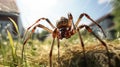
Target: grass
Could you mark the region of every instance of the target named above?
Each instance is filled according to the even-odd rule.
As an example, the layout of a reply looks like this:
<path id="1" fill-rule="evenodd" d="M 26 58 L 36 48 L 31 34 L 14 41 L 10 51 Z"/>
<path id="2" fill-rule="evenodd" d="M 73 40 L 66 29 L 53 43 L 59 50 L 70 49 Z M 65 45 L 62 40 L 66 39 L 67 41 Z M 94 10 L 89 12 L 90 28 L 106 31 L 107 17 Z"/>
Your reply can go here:
<path id="1" fill-rule="evenodd" d="M 16 46 L 19 47 L 16 51 L 16 55 L 17 55 L 15 59 L 16 61 L 17 59 L 17 62 L 15 61 L 18 66 L 27 67 L 47 67 L 49 64 L 49 52 L 51 45 L 51 39 L 46 39 L 46 41 L 44 42 L 40 42 L 37 40 L 29 40 L 25 47 L 25 49 L 24 53 L 25 51 L 24 55 L 25 53 L 24 61 L 22 61 L 23 64 L 21 66 L 20 62 L 21 63 L 21 57 L 22 43 L 18 43 L 20 44 Z M 64 45 L 64 41 L 60 41 L 63 43 L 61 43 L 60 52 L 61 61 L 63 64 L 64 65 L 65 65 L 65 63 L 69 64 L 77 59 L 78 56 L 81 55 L 82 50 L 80 45 L 78 44 L 73 44 L 75 45 L 67 43 L 68 45 L 66 46 Z M 13 60 L 11 46 L 9 45 L 9 41 L 2 41 L 1 45 L 0 54 L 1 52 L 0 56 L 1 54 L 0 59 L 0 65 L 6 66 L 10 66 L 13 67 Z M 54 66 L 57 66 L 57 45 L 55 45 L 53 52 L 53 60 Z M 116 41 L 116 40 L 112 42 L 107 42 L 112 45 L 112 44 L 116 44 L 117 42 L 118 46 L 120 45 L 120 44 L 118 44 L 119 41 Z M 86 49 L 89 50 L 90 50 L 89 45 L 86 45 Z M 100 43 L 96 44 L 93 44 L 91 43 L 92 47 L 93 46 L 97 45 L 96 46 Z M 15 45 L 17 42 L 18 41 L 14 41 Z M 69 61 L 70 63 L 67 62 Z M 62 66 L 64 67 L 66 66 L 64 66 Z M 97 47 L 96 48 L 97 50 Z"/>

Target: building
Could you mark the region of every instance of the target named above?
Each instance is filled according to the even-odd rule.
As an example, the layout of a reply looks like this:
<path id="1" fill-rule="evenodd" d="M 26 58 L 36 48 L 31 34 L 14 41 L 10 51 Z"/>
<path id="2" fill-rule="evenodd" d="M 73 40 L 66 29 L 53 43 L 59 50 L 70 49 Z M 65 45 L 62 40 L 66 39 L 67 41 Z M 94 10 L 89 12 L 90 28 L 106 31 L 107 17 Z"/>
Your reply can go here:
<path id="1" fill-rule="evenodd" d="M 96 21 L 103 29 L 107 37 L 105 38 L 112 40 L 110 39 L 115 39 L 116 36 L 115 35 L 116 31 L 114 27 L 115 25 L 115 23 L 113 21 L 114 16 L 109 13 L 103 16 L 97 20 Z M 93 23 L 89 25 L 93 30 L 96 34 L 100 35 L 101 38 L 104 38 L 104 36 L 101 31 L 97 26 L 97 25 Z"/>
<path id="2" fill-rule="evenodd" d="M 24 31 L 22 30 L 24 30 L 20 19 L 20 14 L 16 4 L 16 0 L 0 0 L 0 33 L 2 36 L 6 36 L 6 29 L 10 29 L 9 30 L 14 38 L 15 37 L 16 37 L 18 33 L 16 33 L 16 29 L 15 28 L 8 18 L 9 17 L 11 17 L 16 23 L 18 25 L 19 31 L 21 35 L 21 37 Z"/>

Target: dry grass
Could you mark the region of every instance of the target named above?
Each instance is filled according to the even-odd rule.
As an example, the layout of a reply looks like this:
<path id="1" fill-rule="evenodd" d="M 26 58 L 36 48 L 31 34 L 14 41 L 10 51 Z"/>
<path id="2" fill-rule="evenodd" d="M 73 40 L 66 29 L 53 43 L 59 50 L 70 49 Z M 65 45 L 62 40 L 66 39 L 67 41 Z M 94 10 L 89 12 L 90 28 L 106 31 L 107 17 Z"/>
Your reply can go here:
<path id="1" fill-rule="evenodd" d="M 61 67 L 84 67 L 84 58 L 82 50 L 82 48 L 79 44 L 77 45 L 71 45 L 67 44 L 70 46 L 64 47 L 66 46 L 61 46 L 60 49 L 60 63 Z M 44 67 L 48 67 L 49 65 L 49 51 L 51 46 L 47 44 L 44 43 L 44 45 L 39 45 L 36 43 L 35 45 L 35 42 L 32 48 L 30 47 L 32 46 L 26 46 L 26 59 L 30 66 L 31 67 L 37 66 L 40 67 L 38 66 Z M 105 46 L 103 46 L 100 44 L 89 44 L 91 45 L 86 45 L 85 49 L 86 48 L 87 61 L 88 59 L 87 64 L 89 64 L 89 66 L 87 67 L 108 67 L 108 59 L 106 51 L 104 47 Z M 118 67 L 120 66 L 119 62 L 120 64 L 120 46 L 119 46 L 120 44 L 116 45 L 113 45 L 114 43 L 113 44 L 109 42 L 109 49 L 111 57 L 111 62 L 113 66 L 114 67 Z M 57 51 L 57 46 L 54 46 L 53 55 L 53 66 L 56 67 L 58 66 L 58 60 L 57 56 L 58 58 Z"/>
<path id="2" fill-rule="evenodd" d="M 40 42 L 37 40 L 29 40 L 25 46 L 25 50 L 24 53 L 25 57 L 24 58 L 23 65 L 20 64 L 21 54 L 22 46 L 23 45 L 19 43 L 17 46 L 17 52 L 16 50 L 17 56 L 16 60 L 17 58 L 18 67 L 49 67 L 49 53 L 51 45 L 51 41 L 52 39 L 47 38 L 45 42 Z M 61 67 L 84 67 L 84 58 L 81 45 L 80 46 L 79 42 L 78 39 L 74 40 L 74 43 L 69 43 L 71 42 L 65 41 L 66 40 L 61 41 L 60 52 L 60 63 Z M 87 59 L 87 63 L 89 66 L 87 67 L 108 67 L 107 61 L 108 62 L 107 54 L 105 49 L 104 46 L 102 46 L 99 42 L 95 41 L 91 42 L 88 40 L 86 40 L 85 44 Z M 106 41 L 107 45 L 108 44 L 111 57 L 111 62 L 113 66 L 114 67 L 120 67 L 120 44 L 119 40 L 114 40 L 116 41 Z M 1 67 L 4 66 L 10 66 L 12 63 L 13 65 L 12 60 L 11 47 L 7 45 L 8 44 L 10 43 L 6 42 L 7 43 L 6 46 L 3 42 L 2 45 L 5 45 L 0 47 L 4 49 L 2 51 L 0 48 L 1 53 L 2 52 L 4 52 L 4 54 L 0 54 L 0 63 Z M 54 46 L 53 55 L 53 66 L 56 67 L 58 66 L 58 60 L 57 49 L 57 45 Z M 15 40 L 14 43 L 16 44 Z M 5 49 L 3 48 L 5 48 L 7 49 Z"/>

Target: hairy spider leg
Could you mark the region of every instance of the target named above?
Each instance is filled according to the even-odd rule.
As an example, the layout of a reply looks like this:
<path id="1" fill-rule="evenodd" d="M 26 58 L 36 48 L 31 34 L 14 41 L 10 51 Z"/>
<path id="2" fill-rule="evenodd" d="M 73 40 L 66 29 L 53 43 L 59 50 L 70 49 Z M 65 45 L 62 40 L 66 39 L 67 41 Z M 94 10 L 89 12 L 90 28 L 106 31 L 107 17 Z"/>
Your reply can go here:
<path id="1" fill-rule="evenodd" d="M 88 14 L 84 13 L 82 13 L 79 17 L 76 23 L 75 24 L 76 28 L 77 27 L 84 15 L 86 17 L 98 26 L 102 31 L 104 36 L 106 37 L 105 33 L 100 25 L 91 18 Z"/>
<path id="2" fill-rule="evenodd" d="M 89 26 L 85 25 L 82 25 L 78 27 L 80 29 L 84 27 L 85 27 L 86 30 L 94 35 L 102 44 L 105 48 L 107 52 L 108 59 L 108 63 L 109 67 L 114 67 L 111 65 L 110 58 L 110 54 L 109 56 L 110 53 L 108 49 L 108 48 L 107 44 L 98 37 L 92 30 Z"/>
<path id="3" fill-rule="evenodd" d="M 55 26 L 51 23 L 49 19 L 45 18 L 41 18 L 39 19 L 33 24 L 29 27 L 27 29 L 27 31 L 26 31 L 24 36 L 25 37 L 30 28 L 40 21 L 41 20 L 46 20 L 54 30 Z M 40 24 L 38 25 L 36 25 L 32 30 L 33 32 L 31 34 L 33 33 L 37 26 L 38 27 L 43 28 L 44 29 L 51 33 L 53 33 L 51 32 L 53 31 L 48 28 Z M 24 41 L 24 45 L 26 43 L 29 38 L 29 37 Z M 24 39 L 26 38 L 22 38 Z"/>
<path id="4" fill-rule="evenodd" d="M 54 45 L 55 39 L 54 37 L 53 39 L 51 49 L 49 55 L 49 57 L 50 67 L 52 67 L 52 54 Z"/>
<path id="5" fill-rule="evenodd" d="M 57 42 L 58 52 L 58 67 L 62 67 L 60 65 L 60 48 L 59 50 L 60 46 L 60 42 L 59 38 L 57 38 Z"/>
<path id="6" fill-rule="evenodd" d="M 48 18 L 43 18 L 45 17 L 38 19 L 36 22 L 29 27 L 28 26 L 27 30 L 24 35 L 25 37 L 27 34 L 27 33 L 31 27 L 32 27 L 40 21 L 43 20 L 47 21 L 54 30 L 55 27 Z M 23 39 L 25 39 L 24 37 Z"/>
<path id="7" fill-rule="evenodd" d="M 55 39 L 58 35 L 59 32 L 58 31 L 56 27 L 52 34 L 53 39 L 52 44 L 49 55 L 49 59 L 50 67 L 52 67 L 52 54 L 54 45 Z M 59 39 L 57 39 L 58 49 L 58 55 L 59 55 L 59 45 L 60 47 L 59 43 Z M 58 56 L 58 57 L 59 57 L 59 56 Z"/>
<path id="8" fill-rule="evenodd" d="M 49 23 L 52 28 L 56 28 L 55 27 L 50 21 L 48 18 L 41 18 L 39 19 L 33 24 L 28 28 L 28 30 L 37 23 L 42 20 L 45 20 Z"/>
<path id="9" fill-rule="evenodd" d="M 23 59 L 23 57 L 24 47 L 26 43 L 34 32 L 36 28 L 37 27 L 42 28 L 50 33 L 54 32 L 53 31 L 46 27 L 40 24 L 36 25 L 32 30 L 32 31 L 29 36 L 25 39 L 23 43 L 22 54 L 21 53 Z"/>
<path id="10" fill-rule="evenodd" d="M 36 28 L 37 27 L 42 28 L 50 33 L 54 32 L 53 31 L 46 27 L 40 24 L 37 25 L 33 28 L 31 33 L 29 34 L 32 35 L 33 34 Z M 28 38 L 27 37 L 23 44 L 24 45 L 25 45 L 27 41 L 30 37 L 29 35 Z"/>
<path id="11" fill-rule="evenodd" d="M 77 30 L 79 37 L 81 44 L 83 50 L 84 60 L 84 67 L 87 67 L 87 61 L 85 51 L 85 49 L 82 37 L 78 28 Z"/>
<path id="12" fill-rule="evenodd" d="M 48 20 L 50 19 L 45 18 L 41 18 L 39 19 L 32 25 L 28 28 L 27 27 L 27 32 L 25 34 L 26 37 L 26 34 L 33 25 L 34 27 L 33 28 L 31 33 L 29 34 L 32 35 L 33 34 L 36 28 L 37 27 L 42 28 L 50 33 L 53 33 L 53 31 L 46 27 L 41 24 L 39 24 L 35 26 L 34 25 L 40 21 L 41 20 L 46 20 L 54 30 L 55 26 Z M 50 53 L 49 57 L 50 55 L 50 67 L 52 67 L 52 59 L 51 61 L 52 57 L 52 52 L 54 44 L 54 39 L 55 41 L 54 33 L 53 35 L 53 42 L 51 48 Z M 24 41 L 23 44 L 23 52 L 24 50 L 24 46 L 30 37 L 29 35 Z M 22 53 L 22 55 L 23 55 L 23 54 Z"/>

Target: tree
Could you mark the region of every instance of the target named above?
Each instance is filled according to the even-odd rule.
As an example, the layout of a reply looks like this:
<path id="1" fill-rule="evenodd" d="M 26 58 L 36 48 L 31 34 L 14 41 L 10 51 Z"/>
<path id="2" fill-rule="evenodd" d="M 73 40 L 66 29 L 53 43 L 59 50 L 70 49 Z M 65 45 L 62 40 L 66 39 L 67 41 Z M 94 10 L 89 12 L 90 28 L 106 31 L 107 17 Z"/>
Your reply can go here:
<path id="1" fill-rule="evenodd" d="M 112 0 L 112 4 L 113 8 L 112 14 L 113 14 L 115 18 L 114 19 L 114 23 L 115 21 L 117 31 L 120 32 L 120 0 Z"/>
<path id="2" fill-rule="evenodd" d="M 44 41 L 48 35 L 50 33 L 48 32 L 43 30 L 43 31 L 40 32 L 42 33 L 37 33 L 37 39 L 40 41 Z"/>

